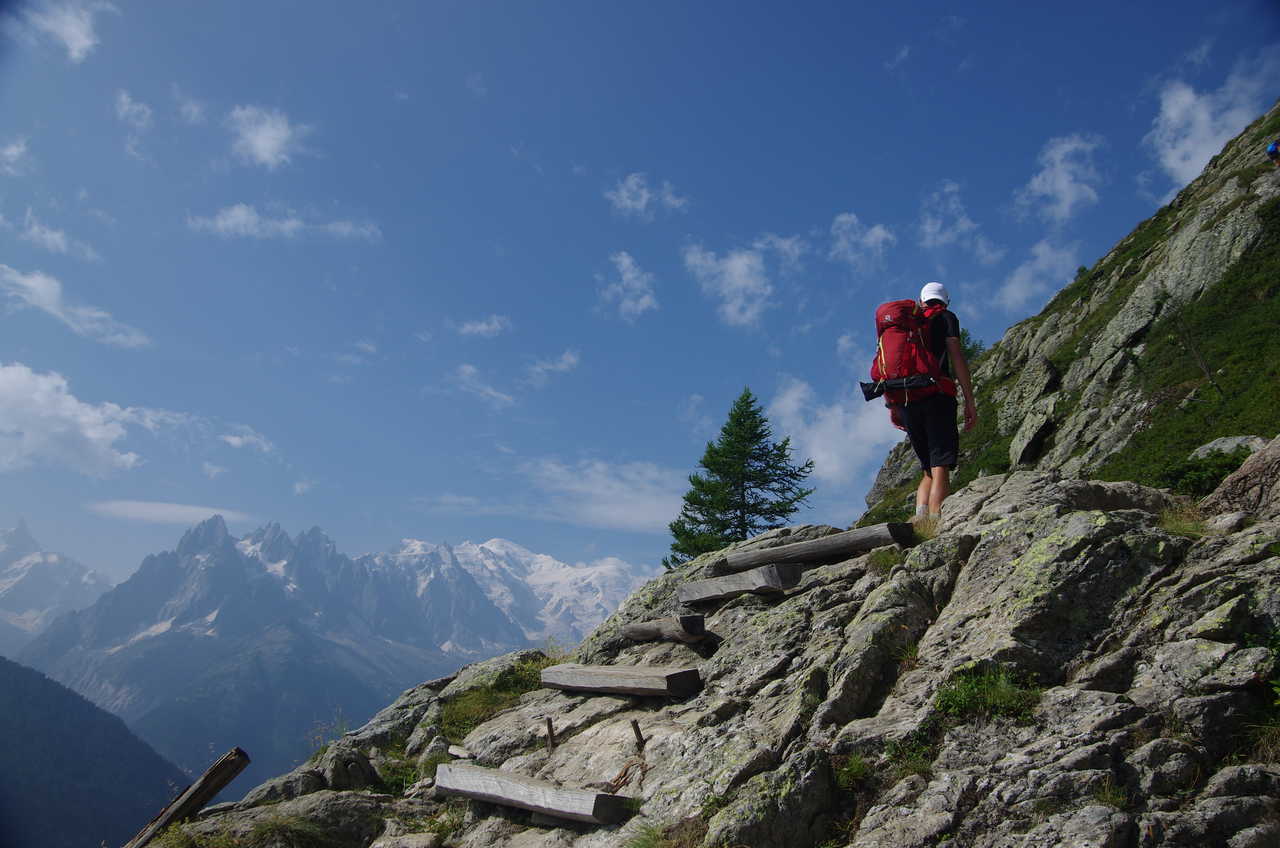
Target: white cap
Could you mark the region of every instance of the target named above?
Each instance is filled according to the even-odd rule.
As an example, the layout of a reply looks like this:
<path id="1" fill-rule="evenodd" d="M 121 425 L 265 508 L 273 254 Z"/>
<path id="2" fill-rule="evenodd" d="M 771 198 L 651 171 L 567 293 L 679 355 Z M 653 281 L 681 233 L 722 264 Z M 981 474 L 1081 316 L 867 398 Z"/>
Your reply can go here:
<path id="1" fill-rule="evenodd" d="M 921 290 L 919 299 L 920 303 L 924 304 L 931 300 L 941 300 L 945 304 L 949 305 L 950 297 L 944 286 L 940 283 L 935 281 L 925 284 Z"/>

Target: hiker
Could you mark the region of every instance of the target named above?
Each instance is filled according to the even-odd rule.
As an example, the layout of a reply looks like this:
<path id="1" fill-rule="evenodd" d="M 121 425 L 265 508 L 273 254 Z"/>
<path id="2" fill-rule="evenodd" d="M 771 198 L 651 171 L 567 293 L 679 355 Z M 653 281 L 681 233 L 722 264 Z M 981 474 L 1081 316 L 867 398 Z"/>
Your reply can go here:
<path id="1" fill-rule="evenodd" d="M 883 395 L 894 426 L 906 432 L 924 472 L 917 490 L 915 520 L 939 518 L 942 504 L 949 493 L 950 474 L 957 464 L 958 446 L 956 382 L 963 391 L 965 431 L 976 424 L 977 413 L 969 368 L 961 346 L 959 320 L 948 308 L 951 297 L 940 282 L 930 282 L 922 287 L 918 301 L 896 301 L 881 305 L 876 312 L 878 342 L 877 358 L 872 368 L 873 382 L 861 384 L 867 400 Z"/>
<path id="2" fill-rule="evenodd" d="M 1267 157 L 1278 167 L 1280 167 L 1280 139 L 1276 139 L 1270 143 L 1267 149 Z"/>

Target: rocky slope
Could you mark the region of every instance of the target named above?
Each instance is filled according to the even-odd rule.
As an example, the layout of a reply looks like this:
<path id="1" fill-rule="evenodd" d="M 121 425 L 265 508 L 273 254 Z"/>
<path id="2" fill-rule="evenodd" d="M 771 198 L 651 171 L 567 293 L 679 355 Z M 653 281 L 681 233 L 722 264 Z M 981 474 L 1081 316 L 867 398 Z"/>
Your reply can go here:
<path id="1" fill-rule="evenodd" d="M 1280 172 L 1265 159 L 1265 143 L 1280 133 L 1280 102 L 1225 147 L 1196 180 L 1066 287 L 1037 315 L 1015 325 L 980 359 L 974 375 L 980 418 L 979 428 L 963 437 L 959 482 L 1014 468 L 1040 469 L 1071 476 L 1153 481 L 1163 464 L 1216 437 L 1253 433 L 1270 438 L 1280 431 L 1280 340 L 1273 331 L 1280 319 Z M 917 468 L 905 442 L 889 456 L 867 498 L 868 506 L 880 508 L 871 520 L 900 513 Z"/>
<path id="2" fill-rule="evenodd" d="M 630 644 L 618 636 L 621 625 L 680 612 L 674 592 L 682 582 L 707 576 L 714 554 L 652 580 L 586 640 L 575 658 L 587 663 L 697 665 L 706 684 L 698 695 L 679 701 L 572 694 L 537 688 L 458 738 L 448 740 L 451 706 L 530 656 L 507 657 L 410 689 L 366 726 L 339 739 L 313 761 L 250 792 L 243 802 L 209 810 L 188 832 L 246 840 L 268 827 L 319 827 L 339 844 L 354 846 L 451 846 L 936 846 L 1221 846 L 1263 848 L 1280 841 L 1280 714 L 1275 710 L 1280 609 L 1280 506 L 1270 494 L 1246 513 L 1234 509 L 1210 520 L 1211 532 L 1166 529 L 1169 494 L 1134 484 L 1080 481 L 1029 471 L 981 478 L 947 502 L 939 535 L 904 552 L 887 549 L 812 569 L 782 598 L 745 596 L 702 609 L 714 638 L 704 645 Z M 635 817 L 617 827 L 559 826 L 485 804 L 456 805 L 434 798 L 413 780 L 439 760 L 449 742 L 461 742 L 481 764 L 581 787 L 621 780 L 621 792 L 638 799 Z M 833 528 L 808 526 L 772 531 L 739 547 L 766 547 L 835 532 Z M 558 741 L 551 754 L 540 741 L 546 716 L 554 719 Z M 632 719 L 648 738 L 642 754 L 634 746 Z M 1256 480 L 1223 485 L 1232 491 L 1258 492 Z M 1280 439 L 1266 449 L 1275 463 Z"/>
<path id="3" fill-rule="evenodd" d="M 176 550 L 148 557 L 135 574 L 88 609 L 62 617 L 21 653 L 22 660 L 123 718 L 142 737 L 183 768 L 198 774 L 221 752 L 238 745 L 252 753 L 247 779 L 259 780 L 289 768 L 314 748 L 314 738 L 348 722 L 362 722 L 407 686 L 481 658 L 538 643 L 550 635 L 575 641 L 619 603 L 643 579 L 618 560 L 575 568 L 501 540 L 455 548 L 408 540 L 389 553 L 348 557 L 318 527 L 292 538 L 274 523 L 236 540 L 217 516 L 186 532 Z"/>
<path id="4" fill-rule="evenodd" d="M 90 606 L 112 586 L 105 577 L 64 555 L 48 551 L 32 536 L 24 521 L 20 520 L 15 528 L 0 531 L 0 655 L 14 656 L 61 614 Z"/>

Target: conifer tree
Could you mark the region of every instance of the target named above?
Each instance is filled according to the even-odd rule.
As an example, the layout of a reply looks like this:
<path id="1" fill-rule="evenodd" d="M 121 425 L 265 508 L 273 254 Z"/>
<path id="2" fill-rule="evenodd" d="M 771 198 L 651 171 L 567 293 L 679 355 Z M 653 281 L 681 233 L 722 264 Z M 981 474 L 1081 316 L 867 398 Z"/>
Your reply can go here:
<path id="1" fill-rule="evenodd" d="M 799 466 L 792 464 L 789 437 L 776 444 L 767 419 L 750 389 L 746 387 L 732 407 L 717 441 L 708 443 L 699 465 L 703 472 L 690 475 L 691 489 L 685 494 L 681 514 L 669 525 L 673 538 L 670 556 L 663 560 L 664 567 L 671 568 L 703 553 L 720 549 L 735 541 L 743 540 L 784 523 L 814 491 L 801 485 L 813 469 L 812 459 Z"/>

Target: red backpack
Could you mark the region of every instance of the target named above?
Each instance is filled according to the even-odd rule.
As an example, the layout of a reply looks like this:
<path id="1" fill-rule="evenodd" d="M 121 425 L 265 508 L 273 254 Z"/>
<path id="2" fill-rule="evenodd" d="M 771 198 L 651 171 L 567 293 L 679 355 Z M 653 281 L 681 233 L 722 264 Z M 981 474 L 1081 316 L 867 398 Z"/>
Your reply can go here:
<path id="1" fill-rule="evenodd" d="M 940 392 L 956 396 L 955 381 L 943 375 L 940 362 L 929 346 L 930 319 L 946 307 L 924 307 L 914 300 L 900 300 L 882 304 L 876 309 L 875 318 L 878 340 L 878 349 L 870 371 L 873 382 L 860 384 L 867 401 L 883 395 L 887 405 L 904 405 Z"/>

